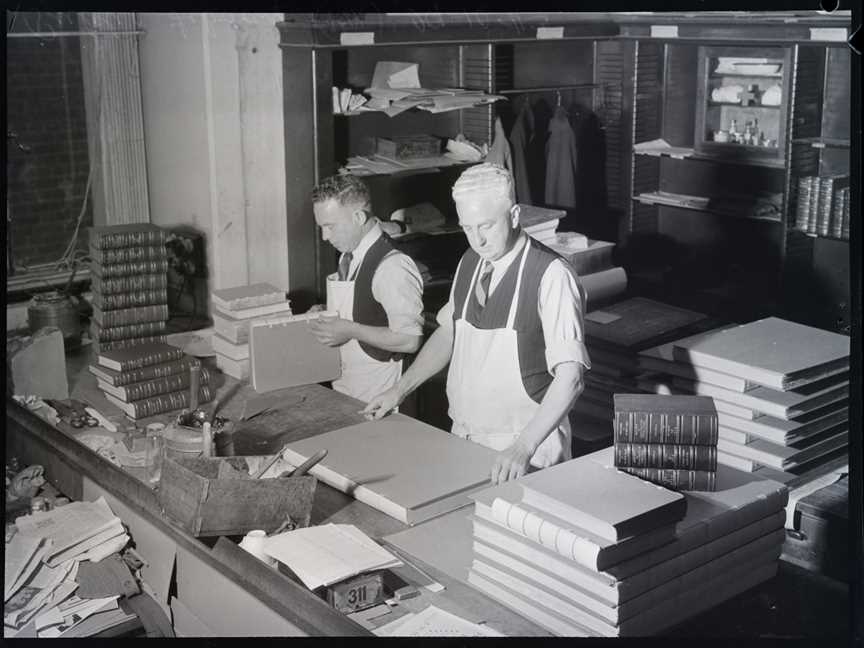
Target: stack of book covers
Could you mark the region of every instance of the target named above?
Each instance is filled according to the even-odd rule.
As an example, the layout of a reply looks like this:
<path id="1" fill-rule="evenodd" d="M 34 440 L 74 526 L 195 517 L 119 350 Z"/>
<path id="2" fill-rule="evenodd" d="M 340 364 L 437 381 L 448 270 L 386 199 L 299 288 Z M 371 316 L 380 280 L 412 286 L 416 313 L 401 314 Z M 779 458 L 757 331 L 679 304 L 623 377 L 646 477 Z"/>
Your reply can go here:
<path id="1" fill-rule="evenodd" d="M 214 395 L 213 377 L 210 371 L 201 367 L 200 361 L 186 354 L 180 349 L 161 342 L 152 342 L 124 349 L 116 349 L 100 352 L 96 357 L 96 362 L 88 367 L 89 371 L 96 376 L 99 389 L 103 391 L 107 399 L 133 420 L 191 407 L 191 384 L 195 379 L 199 383 L 198 403 L 210 402 Z M 198 374 L 197 379 L 193 378 L 193 372 Z"/>
<path id="2" fill-rule="evenodd" d="M 785 485 L 724 466 L 718 466 L 715 491 L 673 492 L 613 468 L 613 448 L 608 448 L 471 495 L 476 504 L 471 521 L 473 532 L 469 584 L 557 636 L 650 636 L 690 618 L 774 576 L 785 536 L 783 523 L 787 492 Z"/>
<path id="3" fill-rule="evenodd" d="M 167 280 L 168 260 L 165 245 L 166 231 L 154 225 L 141 223 L 113 226 L 91 227 L 89 231 L 89 244 L 93 313 L 90 332 L 96 351 L 126 348 L 145 343 L 165 341 L 168 312 Z"/>
<path id="4" fill-rule="evenodd" d="M 640 394 L 615 394 L 614 399 L 615 412 L 614 423 L 614 465 L 620 470 L 674 490 L 693 490 L 714 491 L 716 484 L 718 427 L 717 413 L 711 397 Z"/>
<path id="5" fill-rule="evenodd" d="M 829 176 L 803 176 L 798 178 L 795 228 L 808 234 L 849 240 L 849 175 L 831 175 Z"/>
<path id="6" fill-rule="evenodd" d="M 719 463 L 767 476 L 794 488 L 848 465 L 849 411 L 849 365 L 850 341 L 847 336 L 772 317 L 740 325 L 718 328 L 640 352 L 640 368 L 653 373 L 643 375 L 638 382 L 643 390 L 664 394 L 697 394 L 711 397 L 717 410 L 719 433 L 717 458 Z"/>
<path id="7" fill-rule="evenodd" d="M 269 317 L 291 315 L 290 301 L 286 297 L 285 292 L 268 283 L 257 283 L 249 285 L 213 291 L 211 295 L 213 310 L 214 334 L 212 340 L 213 349 L 216 354 L 217 366 L 225 373 L 239 380 L 249 378 L 250 371 L 249 324 L 255 320 Z"/>

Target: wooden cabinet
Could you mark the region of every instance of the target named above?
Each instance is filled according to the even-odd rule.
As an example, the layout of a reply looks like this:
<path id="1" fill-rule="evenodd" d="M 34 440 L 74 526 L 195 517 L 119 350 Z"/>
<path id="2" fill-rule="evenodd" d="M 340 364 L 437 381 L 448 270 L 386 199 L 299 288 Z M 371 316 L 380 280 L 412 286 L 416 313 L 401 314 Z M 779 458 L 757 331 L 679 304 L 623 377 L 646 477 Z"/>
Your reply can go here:
<path id="1" fill-rule="evenodd" d="M 840 255 L 836 272 L 828 273 L 815 262 L 813 239 L 794 230 L 798 177 L 844 168 L 830 144 L 850 134 L 830 108 L 839 85 L 834 77 L 845 74 L 837 54 L 844 46 L 825 44 L 781 43 L 767 47 L 746 43 L 734 46 L 680 41 L 635 39 L 630 52 L 635 71 L 631 97 L 633 146 L 630 178 L 631 201 L 620 243 L 634 253 L 627 256 L 633 288 L 716 315 L 743 321 L 773 314 L 828 328 L 837 328 L 838 315 L 822 316 L 827 301 L 835 312 L 845 300 L 836 301 L 845 288 L 836 278 L 849 273 Z M 779 105 L 762 106 L 762 99 L 770 90 L 779 96 Z M 756 140 L 742 136 L 749 121 L 751 132 L 757 119 Z M 824 282 L 816 300 L 810 289 Z M 734 142 L 730 130 L 738 133 Z"/>

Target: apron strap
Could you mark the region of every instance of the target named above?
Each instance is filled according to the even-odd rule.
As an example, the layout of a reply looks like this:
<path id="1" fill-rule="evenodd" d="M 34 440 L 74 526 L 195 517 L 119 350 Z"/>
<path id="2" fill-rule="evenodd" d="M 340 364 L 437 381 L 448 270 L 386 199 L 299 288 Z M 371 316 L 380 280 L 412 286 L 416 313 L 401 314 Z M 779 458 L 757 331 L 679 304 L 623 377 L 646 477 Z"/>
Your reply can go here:
<path id="1" fill-rule="evenodd" d="M 466 320 L 467 308 L 470 298 L 473 293 L 480 270 L 484 262 L 483 258 L 478 256 L 478 262 L 475 268 L 466 294 L 464 300 L 461 316 L 461 320 Z"/>
<path id="2" fill-rule="evenodd" d="M 509 329 L 514 328 L 515 318 L 517 310 L 521 286 L 522 279 L 527 258 L 528 249 L 530 246 L 530 241 L 525 240 L 524 247 L 521 257 L 517 280 L 513 297 L 511 301 L 510 309 L 507 322 L 507 328 Z"/>

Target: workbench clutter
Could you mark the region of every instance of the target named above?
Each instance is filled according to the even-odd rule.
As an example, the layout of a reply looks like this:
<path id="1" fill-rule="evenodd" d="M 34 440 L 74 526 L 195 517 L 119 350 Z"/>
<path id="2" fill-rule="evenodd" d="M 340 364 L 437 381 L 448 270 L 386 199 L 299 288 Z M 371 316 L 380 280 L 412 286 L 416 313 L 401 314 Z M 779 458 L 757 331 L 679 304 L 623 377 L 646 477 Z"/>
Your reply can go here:
<path id="1" fill-rule="evenodd" d="M 93 314 L 90 332 L 96 352 L 133 347 L 141 344 L 166 341 L 166 324 L 168 317 L 166 231 L 156 226 L 144 223 L 89 228 L 89 246 Z"/>
<path id="2" fill-rule="evenodd" d="M 212 338 L 213 350 L 216 354 L 217 366 L 225 373 L 239 380 L 246 380 L 250 375 L 249 327 L 254 320 L 276 316 L 286 316 L 292 314 L 290 303 L 284 291 L 268 283 L 261 282 L 253 284 L 215 290 L 211 293 L 212 315 L 215 333 Z"/>
<path id="3" fill-rule="evenodd" d="M 14 533 L 5 543 L 4 610 L 4 637 L 43 638 L 86 636 L 132 619 L 134 615 L 118 607 L 119 598 L 137 595 L 141 590 L 133 571 L 141 565 L 131 555 L 127 562 L 125 549 L 130 539 L 120 519 L 114 515 L 103 497 L 93 502 L 73 502 L 57 508 L 19 517 L 14 526 Z"/>

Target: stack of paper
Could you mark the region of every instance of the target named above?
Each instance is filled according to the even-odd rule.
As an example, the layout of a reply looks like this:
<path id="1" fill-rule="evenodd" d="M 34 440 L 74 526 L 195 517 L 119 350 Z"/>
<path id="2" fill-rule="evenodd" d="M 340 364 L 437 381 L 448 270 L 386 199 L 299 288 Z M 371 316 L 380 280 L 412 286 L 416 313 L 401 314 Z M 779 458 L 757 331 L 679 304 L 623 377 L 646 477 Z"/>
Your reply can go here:
<path id="1" fill-rule="evenodd" d="M 723 466 L 718 468 L 716 492 L 673 493 L 613 469 L 611 447 L 476 494 L 473 518 L 473 557 L 467 581 L 493 598 L 555 634 L 569 636 L 648 636 L 682 621 L 774 575 L 784 538 L 783 523 L 786 486 Z"/>
<path id="2" fill-rule="evenodd" d="M 361 573 L 398 566 L 403 563 L 354 526 L 343 524 L 329 524 L 299 529 L 265 538 L 263 552 L 289 567 L 310 590 L 336 583 Z"/>
<path id="3" fill-rule="evenodd" d="M 585 316 L 585 335 L 591 361 L 591 369 L 586 375 L 586 387 L 573 409 L 580 417 L 603 423 L 610 439 L 612 435 L 613 397 L 614 393 L 637 393 L 641 391 L 636 380 L 640 370 L 637 364 L 637 353 L 642 349 L 665 340 L 679 338 L 684 333 L 701 325 L 706 319 L 706 315 L 644 298 L 631 298 L 592 311 Z"/>
<path id="4" fill-rule="evenodd" d="M 56 509 L 19 518 L 16 523 L 17 531 L 6 547 L 6 562 L 4 586 L 4 636 L 63 636 L 92 614 L 116 608 L 116 597 L 85 600 L 72 596 L 78 586 L 76 579 L 79 561 L 90 560 L 96 562 L 121 549 L 130 541 L 119 518 L 113 515 L 103 497 L 95 502 L 76 502 Z"/>
<path id="5" fill-rule="evenodd" d="M 268 283 L 259 283 L 212 291 L 211 298 L 213 307 L 212 316 L 214 324 L 214 334 L 212 340 L 213 350 L 216 354 L 217 366 L 225 373 L 239 380 L 248 378 L 250 374 L 249 328 L 251 322 L 268 317 L 291 315 L 290 301 L 286 299 L 285 292 Z"/>

